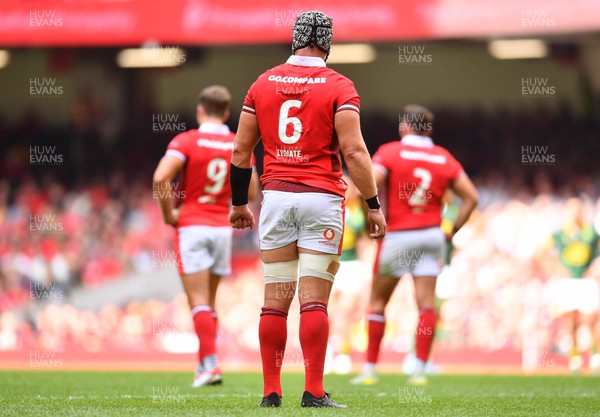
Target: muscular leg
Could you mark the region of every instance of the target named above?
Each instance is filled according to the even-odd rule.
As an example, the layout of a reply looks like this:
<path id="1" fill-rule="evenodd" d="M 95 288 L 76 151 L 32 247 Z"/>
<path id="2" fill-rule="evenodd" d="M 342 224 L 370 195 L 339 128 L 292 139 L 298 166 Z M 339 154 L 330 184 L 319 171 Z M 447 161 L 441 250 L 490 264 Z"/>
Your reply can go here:
<path id="1" fill-rule="evenodd" d="M 435 294 L 436 276 L 421 276 L 414 278 L 414 282 L 416 301 L 419 312 L 419 321 L 417 327 L 415 340 L 416 344 L 417 372 L 422 372 L 429 358 L 435 334 L 436 323 L 435 300 Z"/>
<path id="2" fill-rule="evenodd" d="M 215 331 L 215 344 L 218 333 L 218 314 L 216 308 L 216 297 L 218 286 L 222 277 L 213 273 L 210 273 L 209 304 L 212 310 L 212 316 L 214 321 Z"/>
<path id="3" fill-rule="evenodd" d="M 216 274 L 210 273 L 209 295 L 209 304 L 214 311 L 216 311 L 216 306 L 215 304 L 217 291 L 221 278 L 221 276 Z"/>
<path id="4" fill-rule="evenodd" d="M 207 270 L 200 271 L 188 274 L 181 275 L 183 287 L 187 297 L 190 308 L 200 305 L 205 305 L 210 306 L 210 286 L 209 271 Z"/>
<path id="5" fill-rule="evenodd" d="M 366 354 L 366 361 L 363 372 L 366 374 L 372 374 L 375 370 L 379 355 L 381 342 L 384 336 L 386 321 L 384 313 L 387 305 L 400 279 L 389 276 L 378 275 L 373 278 L 371 291 L 369 312 L 368 319 L 368 344 Z"/>
<path id="6" fill-rule="evenodd" d="M 338 291 L 333 291 L 330 297 L 329 305 L 335 313 L 335 320 L 330 319 L 330 327 L 331 336 L 335 335 L 341 339 L 341 345 L 337 347 L 336 353 L 349 354 L 351 349 L 352 330 L 355 323 L 359 322 L 362 318 L 362 302 L 360 294 Z"/>
<path id="7" fill-rule="evenodd" d="M 600 372 L 600 333 L 598 327 L 599 322 L 598 317 L 598 313 L 595 313 L 592 317 L 591 323 L 592 339 L 592 355 L 590 356 L 589 363 L 590 369 L 596 373 Z"/>
<path id="8" fill-rule="evenodd" d="M 264 388 L 263 392 L 265 397 L 274 392 L 282 396 L 280 376 L 287 338 L 287 314 L 291 303 L 294 297 L 296 288 L 296 276 L 290 276 L 288 282 L 270 283 L 265 285 L 264 301 L 259 324 L 259 335 L 263 372 Z M 262 261 L 267 264 L 271 263 L 293 261 L 298 259 L 298 252 L 295 241 L 287 246 L 272 250 L 265 250 L 261 252 Z"/>
<path id="9" fill-rule="evenodd" d="M 212 314 L 210 291 L 210 279 L 208 270 L 204 270 L 193 273 L 182 275 L 182 282 L 192 313 L 194 327 L 200 343 L 198 357 L 201 364 L 205 364 L 206 369 L 210 371 L 216 367 L 215 323 Z M 210 363 L 205 363 L 208 357 Z"/>
<path id="10" fill-rule="evenodd" d="M 578 352 L 577 329 L 577 311 L 570 311 L 563 314 L 562 319 L 566 330 L 570 338 L 572 344 L 571 349 L 571 356 L 575 356 Z"/>
<path id="11" fill-rule="evenodd" d="M 333 282 L 324 278 L 312 276 L 301 276 L 299 280 L 298 295 L 300 306 L 300 326 L 299 335 L 305 363 L 305 390 L 320 399 L 324 396 L 323 379 L 324 367 L 329 329 L 327 306 Z M 330 255 L 315 251 L 299 248 L 300 253 L 325 257 Z M 339 262 L 332 260 L 326 269 L 335 274 L 339 266 Z"/>
<path id="12" fill-rule="evenodd" d="M 578 340 L 577 333 L 579 322 L 579 314 L 577 310 L 567 312 L 563 316 L 563 321 L 566 329 L 570 337 L 572 343 L 572 347 L 569 353 L 569 367 L 571 371 L 575 372 L 579 371 L 582 365 L 582 361 L 579 349 L 579 344 Z"/>

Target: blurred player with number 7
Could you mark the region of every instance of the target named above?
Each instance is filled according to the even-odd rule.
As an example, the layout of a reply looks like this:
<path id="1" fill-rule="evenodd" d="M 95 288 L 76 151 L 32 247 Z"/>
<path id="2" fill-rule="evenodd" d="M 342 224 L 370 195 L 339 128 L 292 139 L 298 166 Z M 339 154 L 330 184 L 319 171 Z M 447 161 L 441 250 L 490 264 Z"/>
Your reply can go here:
<path id="1" fill-rule="evenodd" d="M 411 274 L 414 281 L 416 303 L 419 310 L 419 319 L 415 334 L 417 365 L 408 382 L 413 385 L 426 385 L 427 381 L 424 372 L 434 339 L 437 317 L 435 309 L 435 285 L 443 263 L 444 246 L 467 221 L 479 201 L 477 190 L 457 160 L 445 149 L 434 144 L 431 138 L 434 116 L 428 109 L 417 105 L 409 105 L 404 108 L 399 127 L 401 140 L 382 145 L 373 157 L 377 185 L 387 187 L 387 217 L 390 232 L 381 243 L 377 256 L 372 286 L 368 319 L 368 344 L 364 368 L 361 374 L 351 381 L 355 384 L 371 385 L 377 382 L 375 371 L 386 323 L 385 308 L 400 278 L 405 274 Z M 452 231 L 444 233 L 440 227 L 441 223 L 442 199 L 448 188 L 462 200 Z"/>
<path id="2" fill-rule="evenodd" d="M 221 86 L 209 86 L 202 90 L 198 97 L 197 112 L 198 129 L 189 130 L 178 135 L 168 145 L 166 153 L 155 170 L 153 182 L 165 223 L 176 227 L 175 242 L 178 268 L 191 310 L 195 331 L 199 340 L 199 360 L 192 387 L 218 384 L 222 382 L 222 373 L 218 365 L 216 343 L 218 321 L 215 306 L 217 288 L 221 277 L 231 274 L 231 256 L 232 232 L 228 219 L 231 195 L 229 168 L 235 135 L 225 123 L 229 117 L 231 96 L 228 90 Z M 258 175 L 253 171 L 249 194 L 252 200 L 258 192 Z M 179 173 L 177 196 L 173 190 L 172 182 Z M 182 201 L 180 207 L 174 208 L 175 197 Z"/>

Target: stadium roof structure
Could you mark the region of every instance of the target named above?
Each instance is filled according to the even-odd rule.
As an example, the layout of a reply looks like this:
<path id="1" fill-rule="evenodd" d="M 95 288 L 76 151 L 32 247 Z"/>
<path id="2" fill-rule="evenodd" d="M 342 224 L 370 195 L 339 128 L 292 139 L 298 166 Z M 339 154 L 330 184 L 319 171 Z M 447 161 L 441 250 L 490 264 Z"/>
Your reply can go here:
<path id="1" fill-rule="evenodd" d="M 297 15 L 306 10 L 317 9 L 329 14 L 334 20 L 335 42 L 376 41 L 393 41 L 417 39 L 443 39 L 481 37 L 502 37 L 593 32 L 600 30 L 600 2 L 593 0 L 430 0 L 385 0 L 366 2 L 359 0 L 318 1 L 276 0 L 225 0 L 219 1 L 197 0 L 124 0 L 119 1 L 105 0 L 74 1 L 70 0 L 4 0 L 0 5 L 0 47 L 66 46 L 114 46 L 141 45 L 149 42 L 179 45 L 262 44 L 290 42 L 290 31 Z"/>

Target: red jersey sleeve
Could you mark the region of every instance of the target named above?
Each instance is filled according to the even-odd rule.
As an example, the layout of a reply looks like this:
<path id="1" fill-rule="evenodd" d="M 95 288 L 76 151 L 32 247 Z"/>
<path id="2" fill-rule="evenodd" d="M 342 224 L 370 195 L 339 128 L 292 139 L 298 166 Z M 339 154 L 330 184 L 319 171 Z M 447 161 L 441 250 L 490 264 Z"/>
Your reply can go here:
<path id="1" fill-rule="evenodd" d="M 389 160 L 390 159 L 386 157 L 391 153 L 385 151 L 386 147 L 387 146 L 383 145 L 377 150 L 372 159 L 373 165 L 374 168 L 380 171 L 387 176 L 388 173 L 391 167 Z"/>
<path id="2" fill-rule="evenodd" d="M 191 145 L 194 143 L 190 140 L 186 140 L 187 136 L 186 133 L 181 133 L 173 138 L 169 144 L 167 148 L 166 155 L 170 155 L 176 157 L 184 162 L 187 161 L 190 156 Z"/>
<path id="3" fill-rule="evenodd" d="M 337 90 L 339 93 L 335 105 L 336 112 L 348 110 L 357 111 L 355 112 L 360 113 L 360 98 L 354 86 L 353 82 L 346 78 L 341 76 L 337 83 Z"/>
<path id="4" fill-rule="evenodd" d="M 258 80 L 252 84 L 247 93 L 243 103 L 242 110 L 244 112 L 251 114 L 256 114 L 255 105 L 255 91 L 257 87 L 256 86 L 258 82 Z"/>

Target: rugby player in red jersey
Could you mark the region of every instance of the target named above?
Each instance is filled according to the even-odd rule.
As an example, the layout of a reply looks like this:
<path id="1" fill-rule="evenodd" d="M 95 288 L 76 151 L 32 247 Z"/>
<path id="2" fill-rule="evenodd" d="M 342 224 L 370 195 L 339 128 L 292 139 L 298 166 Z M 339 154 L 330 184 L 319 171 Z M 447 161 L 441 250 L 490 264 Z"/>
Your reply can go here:
<path id="1" fill-rule="evenodd" d="M 368 323 L 368 345 L 363 372 L 351 381 L 356 384 L 372 384 L 376 382 L 375 369 L 386 324 L 384 310 L 400 278 L 407 273 L 411 274 L 414 280 L 416 303 L 419 310 L 419 319 L 415 336 L 417 367 L 408 382 L 415 385 L 425 385 L 424 367 L 429 357 L 436 327 L 435 296 L 436 279 L 442 269 L 445 244 L 466 222 L 478 203 L 478 192 L 458 161 L 445 149 L 434 144 L 431 137 L 434 116 L 428 109 L 417 105 L 405 106 L 400 125 L 401 140 L 382 145 L 373 157 L 375 176 L 378 186 L 387 185 L 387 209 L 388 233 L 379 248 L 372 285 Z M 446 236 L 440 227 L 442 199 L 447 188 L 454 192 L 462 201 L 453 229 Z"/>
<path id="2" fill-rule="evenodd" d="M 299 333 L 305 368 L 305 389 L 301 402 L 302 407 L 346 407 L 333 401 L 323 387 L 323 371 L 329 330 L 327 304 L 334 277 L 339 267 L 343 230 L 345 183 L 342 179 L 341 151 L 344 156 L 349 174 L 370 207 L 368 215 L 372 238 L 379 239 L 385 235 L 386 225 L 379 205 L 370 157 L 360 131 L 359 97 L 351 81 L 326 66 L 325 61 L 329 53 L 333 33 L 331 19 L 321 12 L 309 11 L 298 16 L 293 29 L 292 55 L 287 62 L 264 72 L 250 88 L 244 102 L 234 146 L 231 169 L 233 205 L 229 220 L 234 228 L 254 227 L 255 220 L 247 205 L 246 193 L 251 174 L 251 157 L 253 149 L 261 137 L 265 149 L 264 172 L 261 178 L 263 197 L 259 226 L 261 254 L 265 279 L 265 294 L 259 327 L 259 331 L 264 383 L 263 399 L 259 406 L 280 407 L 282 394 L 280 374 L 287 336 L 286 319 L 299 277 L 300 325 Z"/>
<path id="3" fill-rule="evenodd" d="M 182 204 L 174 209 L 174 192 L 157 192 L 164 222 L 177 228 L 175 241 L 178 268 L 191 310 L 195 330 L 199 340 L 199 362 L 192 386 L 197 387 L 222 383 L 222 373 L 218 365 L 216 345 L 217 327 L 217 314 L 215 310 L 216 291 L 221 277 L 231 274 L 231 254 L 232 232 L 228 219 L 231 194 L 229 178 L 229 168 L 235 136 L 225 123 L 228 118 L 231 95 L 224 86 L 209 86 L 199 94 L 197 109 L 198 129 L 190 130 L 176 136 L 170 143 L 154 174 L 154 188 L 163 191 L 171 191 L 173 179 L 180 173 L 178 190 L 182 192 Z M 258 176 L 253 172 L 249 192 L 251 200 L 258 193 Z"/>

